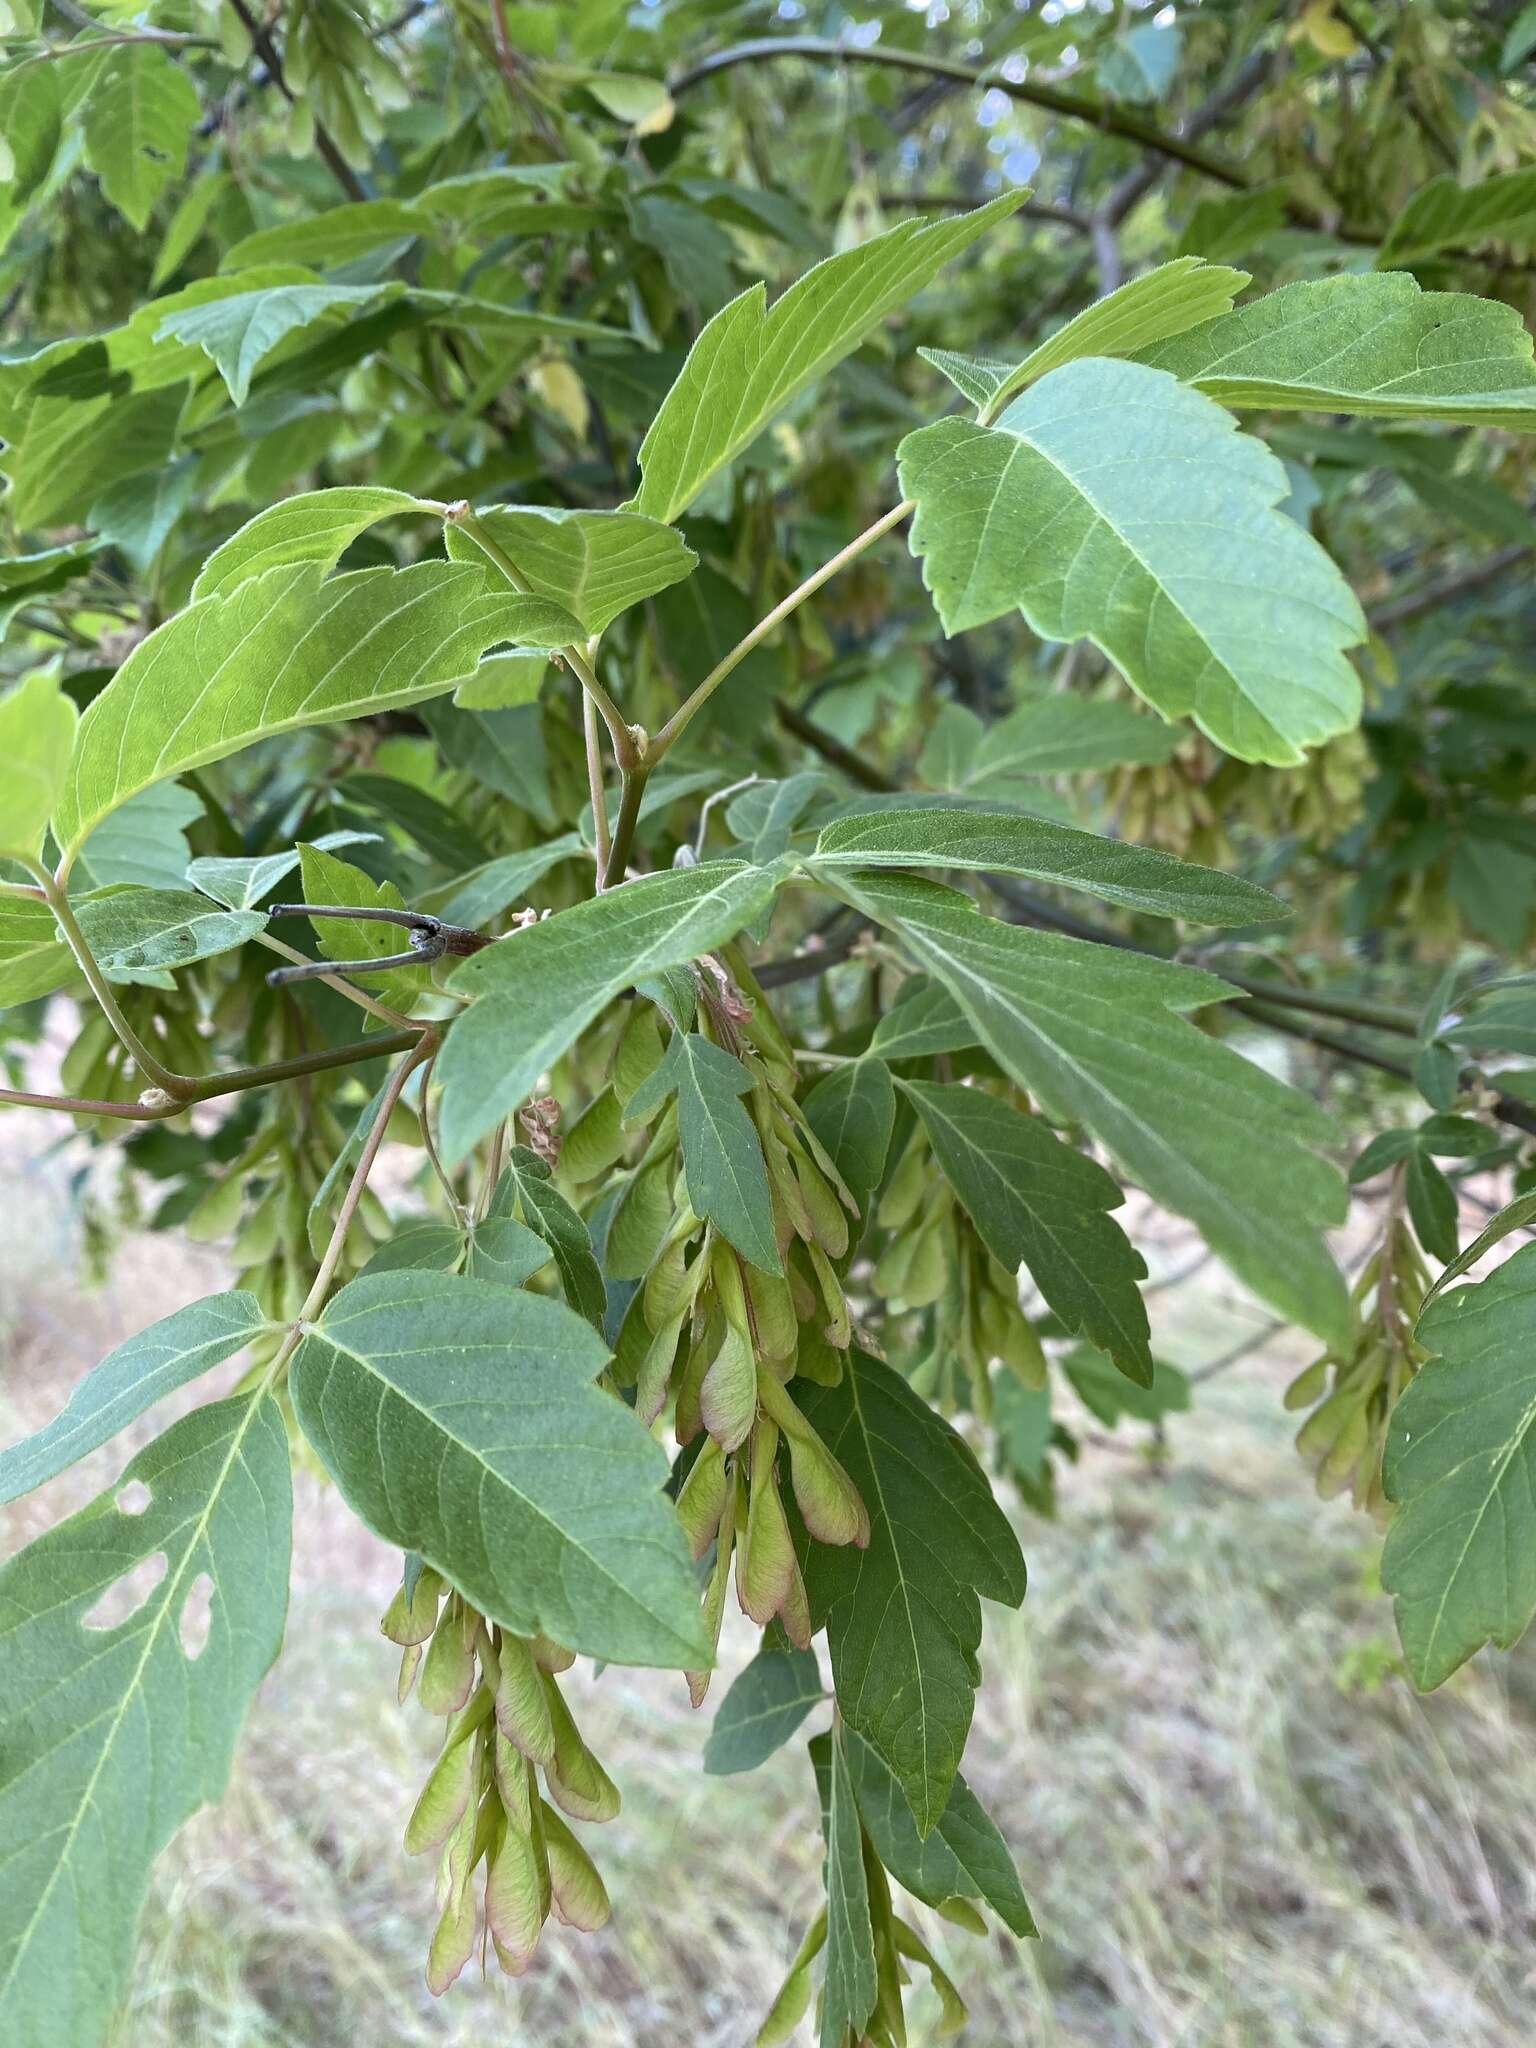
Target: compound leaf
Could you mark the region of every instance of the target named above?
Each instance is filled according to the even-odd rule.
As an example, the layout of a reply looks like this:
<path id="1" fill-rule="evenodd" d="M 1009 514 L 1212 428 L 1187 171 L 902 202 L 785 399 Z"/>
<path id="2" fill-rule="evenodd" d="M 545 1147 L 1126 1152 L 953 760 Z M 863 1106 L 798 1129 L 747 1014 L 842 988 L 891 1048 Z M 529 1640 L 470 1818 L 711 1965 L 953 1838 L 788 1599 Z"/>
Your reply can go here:
<path id="1" fill-rule="evenodd" d="M 80 901 L 74 907 L 78 924 L 92 954 L 107 975 L 131 979 L 137 974 L 177 968 L 236 948 L 266 929 L 264 913 L 215 908 L 193 892 L 131 888 Z"/>
<path id="2" fill-rule="evenodd" d="M 279 566 L 310 562 L 330 570 L 359 535 L 384 519 L 429 510 L 408 493 L 380 486 L 344 486 L 299 494 L 262 509 L 207 558 L 192 588 L 192 600 L 226 594 L 243 582 Z"/>
<path id="3" fill-rule="evenodd" d="M 39 670 L 0 699 L 0 772 L 4 778 L 0 817 L 0 853 L 34 859 L 41 847 L 44 832 L 65 777 L 78 723 L 77 709 L 52 675 Z"/>
<path id="4" fill-rule="evenodd" d="M 677 1095 L 679 1136 L 690 1204 L 698 1215 L 713 1223 L 734 1248 L 759 1268 L 777 1274 L 783 1271 L 775 1236 L 771 1193 L 759 1133 L 739 1098 L 754 1087 L 753 1076 L 740 1060 L 695 1032 L 675 1031 L 659 1064 L 632 1095 L 625 1109 L 625 1121 L 648 1121 L 674 1091 Z"/>
<path id="5" fill-rule="evenodd" d="M 638 512 L 500 505 L 480 511 L 475 517 L 517 567 L 532 590 L 569 608 L 587 634 L 602 632 L 623 610 L 690 575 L 699 557 L 670 526 Z M 479 559 L 474 543 L 451 525 L 447 530 L 448 552 L 457 559 Z"/>
<path id="6" fill-rule="evenodd" d="M 155 203 L 168 183 L 183 174 L 189 137 L 202 109 L 191 77 L 163 50 L 141 41 L 108 49 L 92 84 L 82 120 L 85 158 L 97 175 L 104 194 L 138 232 L 143 233 Z"/>
<path id="7" fill-rule="evenodd" d="M 814 1738 L 808 1746 L 818 1784 L 825 1844 L 824 1885 L 827 1900 L 824 1984 L 819 2019 L 819 2048 L 844 2048 L 849 2039 L 861 2040 L 877 1998 L 877 1964 L 859 1816 L 840 1730 Z"/>
<path id="8" fill-rule="evenodd" d="M 1536 362 L 1531 335 L 1513 307 L 1461 293 L 1424 292 L 1407 272 L 1300 281 L 1283 287 L 1175 339 L 1157 345 L 1139 358 L 1231 407 L 1304 410 L 1440 419 L 1529 431 L 1536 427 Z"/>
<path id="9" fill-rule="evenodd" d="M 1434 178 L 1414 193 L 1392 223 L 1377 259 L 1380 270 L 1415 264 L 1445 248 L 1473 249 L 1491 239 L 1527 248 L 1536 226 L 1536 170 L 1522 169 L 1490 177 L 1464 187 L 1451 172 Z"/>
<path id="10" fill-rule="evenodd" d="M 937 1908 L 954 1898 L 978 1899 L 992 1908 L 1011 1931 L 1022 1937 L 1037 1933 L 1015 1866 L 1002 1837 L 963 1777 L 957 1773 L 942 1814 L 926 1838 L 918 1834 L 898 1783 L 876 1751 L 850 1728 L 842 1734 L 852 1784 L 862 1821 L 885 1867 L 912 1895 Z"/>
<path id="11" fill-rule="evenodd" d="M 736 1678 L 718 1708 L 703 1754 L 703 1770 L 713 1776 L 753 1771 L 786 1742 L 825 1695 L 815 1653 L 790 1647 L 764 1647 Z"/>

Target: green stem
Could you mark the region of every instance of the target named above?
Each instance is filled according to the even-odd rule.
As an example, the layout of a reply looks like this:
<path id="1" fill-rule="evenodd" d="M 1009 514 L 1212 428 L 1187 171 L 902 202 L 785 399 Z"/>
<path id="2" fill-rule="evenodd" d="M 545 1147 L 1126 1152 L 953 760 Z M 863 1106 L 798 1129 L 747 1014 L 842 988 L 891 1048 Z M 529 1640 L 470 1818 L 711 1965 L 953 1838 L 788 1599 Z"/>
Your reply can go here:
<path id="1" fill-rule="evenodd" d="M 723 657 L 650 741 L 649 762 L 653 766 L 677 739 L 711 695 L 748 654 L 824 584 L 911 513 L 914 501 L 902 500 L 819 567 L 755 625 L 744 638 Z"/>
<path id="2" fill-rule="evenodd" d="M 147 1092 L 161 1099 L 129 1103 L 0 1089 L 0 1104 L 57 1110 L 72 1114 L 97 1115 L 129 1121 L 153 1121 L 181 1115 L 194 1104 L 409 1049 L 422 1043 L 424 1030 L 408 1030 L 284 1060 L 187 1081 L 179 1097 L 159 1089 Z"/>
<path id="3" fill-rule="evenodd" d="M 27 860 L 23 864 L 34 875 L 96 1001 L 122 1045 L 148 1079 L 171 1096 L 182 1096 L 191 1081 L 163 1064 L 147 1046 L 130 1025 L 88 945 L 70 907 L 66 893 L 43 865 Z"/>
<path id="4" fill-rule="evenodd" d="M 649 773 L 649 764 L 642 761 L 624 772 L 619 809 L 608 859 L 601 878 L 602 889 L 611 888 L 623 881 L 633 843 L 640 807 Z"/>
<path id="5" fill-rule="evenodd" d="M 598 892 L 604 887 L 610 852 L 610 840 L 596 707 L 591 695 L 584 693 L 582 702 L 584 742 L 593 819 L 594 845 Z"/>
<path id="6" fill-rule="evenodd" d="M 570 643 L 560 650 L 607 726 L 617 762 L 623 771 L 645 756 L 643 737 L 630 728 L 597 676 L 583 649 Z M 445 519 L 463 532 L 500 571 L 520 594 L 531 594 L 530 585 L 510 557 L 484 528 L 465 500 L 448 507 Z"/>
<path id="7" fill-rule="evenodd" d="M 344 1248 L 346 1236 L 387 1131 L 388 1123 L 414 1067 L 437 1052 L 436 1034 L 425 1033 L 405 1056 L 391 1075 L 364 1143 L 345 1195 L 314 1282 L 295 1320 L 300 1328 L 320 1311 L 328 1294 Z"/>
<path id="8" fill-rule="evenodd" d="M 936 55 L 882 44 L 860 47 L 813 36 L 763 38 L 747 41 L 710 55 L 668 83 L 673 98 L 707 78 L 738 65 L 796 57 L 819 61 L 884 65 L 988 91 L 1074 119 L 1175 160 L 1235 190 L 1247 190 L 1250 180 L 1241 170 L 1127 110 L 1034 81 L 1014 80 L 993 67 L 979 69 Z"/>

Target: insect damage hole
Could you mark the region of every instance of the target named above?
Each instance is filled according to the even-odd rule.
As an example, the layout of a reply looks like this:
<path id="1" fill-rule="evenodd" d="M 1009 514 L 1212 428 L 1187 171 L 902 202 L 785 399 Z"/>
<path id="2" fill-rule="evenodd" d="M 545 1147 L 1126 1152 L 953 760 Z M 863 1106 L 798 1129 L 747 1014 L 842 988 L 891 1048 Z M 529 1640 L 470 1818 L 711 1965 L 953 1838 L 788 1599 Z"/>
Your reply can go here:
<path id="1" fill-rule="evenodd" d="M 181 1610 L 178 1626 L 178 1633 L 182 1651 L 189 1661 L 196 1661 L 206 1646 L 210 1632 L 213 1583 L 210 1575 L 206 1571 L 199 1574 L 189 1590 Z"/>
<path id="2" fill-rule="evenodd" d="M 82 1619 L 82 1627 L 94 1630 L 114 1630 L 130 1619 L 148 1600 L 167 1572 L 168 1562 L 164 1552 L 155 1552 L 138 1561 L 105 1589 Z"/>
<path id="3" fill-rule="evenodd" d="M 125 1515 L 136 1516 L 143 1514 L 150 1504 L 152 1497 L 151 1490 L 144 1481 L 136 1479 L 126 1482 L 117 1492 L 114 1503 L 118 1510 Z"/>

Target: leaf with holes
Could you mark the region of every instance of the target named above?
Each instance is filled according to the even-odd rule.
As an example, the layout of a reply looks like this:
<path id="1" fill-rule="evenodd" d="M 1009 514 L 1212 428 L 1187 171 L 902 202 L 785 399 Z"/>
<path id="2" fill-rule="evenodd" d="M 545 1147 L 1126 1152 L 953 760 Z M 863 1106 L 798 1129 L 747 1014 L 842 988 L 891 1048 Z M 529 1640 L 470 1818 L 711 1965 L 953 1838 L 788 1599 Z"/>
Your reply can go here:
<path id="1" fill-rule="evenodd" d="M 31 1544 L 0 1569 L 0 1651 L 6 1670 L 4 1739 L 0 1743 L 0 1830 L 6 1845 L 6 1882 L 0 1889 L 0 2034 L 9 2048 L 92 2048 L 104 2039 L 125 1986 L 137 1920 L 154 1857 L 193 1810 L 223 1793 L 237 1735 L 256 1685 L 277 1654 L 285 1620 L 291 1511 L 287 1439 L 277 1403 L 260 1395 L 222 1401 L 189 1414 L 132 1460 L 118 1485 Z M 125 1619 L 97 1612 L 106 1595 L 113 1614 L 158 1557 L 165 1565 L 157 1584 Z M 206 1641 L 195 1640 L 204 1586 L 209 1594 Z M 143 1512 L 126 1512 L 117 1502 L 147 1489 Z"/>
<path id="2" fill-rule="evenodd" d="M 142 234 L 161 191 L 183 171 L 189 138 L 201 111 L 197 90 L 189 76 L 168 52 L 143 40 L 108 49 L 93 80 L 84 108 L 82 129 L 85 158 L 98 177 L 104 194 L 138 232 Z"/>

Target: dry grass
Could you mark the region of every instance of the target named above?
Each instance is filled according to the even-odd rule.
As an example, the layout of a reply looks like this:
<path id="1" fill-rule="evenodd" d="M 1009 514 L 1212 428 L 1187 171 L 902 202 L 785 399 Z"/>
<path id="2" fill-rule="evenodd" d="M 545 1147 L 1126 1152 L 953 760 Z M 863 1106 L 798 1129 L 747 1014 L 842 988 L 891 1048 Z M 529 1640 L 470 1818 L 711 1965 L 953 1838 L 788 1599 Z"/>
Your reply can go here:
<path id="1" fill-rule="evenodd" d="M 1193 1414 L 1174 1418 L 1166 1471 L 1114 1450 L 1094 1450 L 1064 1482 L 1061 1521 L 1024 1526 L 1033 1584 L 1022 1615 L 991 1614 L 969 1774 L 1015 1847 L 1046 1938 L 981 1942 L 919 1915 L 971 2001 L 976 2048 L 1509 2048 L 1527 2042 L 1536 1947 L 1536 1654 L 1481 1661 L 1434 1701 L 1418 1702 L 1388 1668 L 1391 1620 L 1373 1582 L 1375 1539 L 1341 1507 L 1320 1508 L 1292 1454 L 1277 1392 L 1296 1359 L 1262 1352 L 1203 1390 Z M 164 1861 L 146 1921 L 133 2001 L 114 2048 L 673 2048 L 747 2043 L 817 1895 L 809 1768 L 794 1750 L 749 1779 L 706 1780 L 697 1767 L 705 1730 L 671 1677 L 613 1672 L 579 1687 L 583 1725 L 625 1791 L 626 1811 L 611 1828 L 586 1831 L 615 1898 L 614 1924 L 597 1940 L 554 1932 L 523 1983 L 469 1981 L 435 2004 L 420 1982 L 432 1875 L 403 1856 L 398 1837 L 429 1754 L 433 1723 L 393 1704 L 393 1656 L 374 1630 L 396 1566 L 312 1479 L 300 1478 L 294 1602 L 287 1649 L 258 1697 L 229 1797 L 187 1829 Z M 22 1183 L 30 1236 L 0 1263 L 0 1316 L 9 1330 L 0 1422 L 6 1436 L 41 1419 L 106 1344 L 210 1283 L 177 1252 L 130 1248 L 113 1296 L 87 1301 L 49 1291 L 66 1247 L 67 1209 L 57 1168 Z M 1169 1354 L 1195 1360 L 1222 1349 L 1242 1313 L 1202 1280 L 1157 1298 Z M 61 1481 L 5 1525 L 7 1549 L 69 1503 Z M 914 2044 L 934 2040 L 938 2009 L 924 1989 L 912 1999 Z"/>

